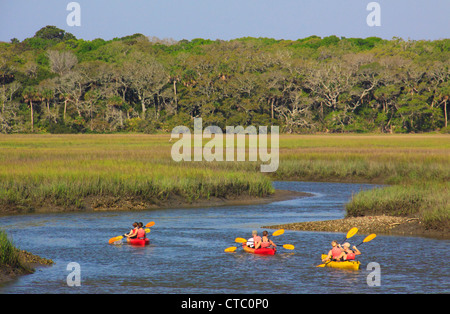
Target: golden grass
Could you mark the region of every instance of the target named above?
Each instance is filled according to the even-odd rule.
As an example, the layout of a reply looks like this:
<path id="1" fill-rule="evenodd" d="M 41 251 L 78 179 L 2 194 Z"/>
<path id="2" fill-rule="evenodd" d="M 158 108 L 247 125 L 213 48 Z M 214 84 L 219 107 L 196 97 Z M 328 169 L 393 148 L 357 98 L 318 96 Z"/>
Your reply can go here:
<path id="1" fill-rule="evenodd" d="M 148 200 L 164 200 L 173 195 L 179 195 L 188 200 L 205 199 L 214 196 L 242 195 L 263 196 L 273 192 L 271 180 L 296 180 L 387 183 L 402 186 L 418 186 L 430 181 L 434 188 L 426 189 L 431 194 L 440 193 L 439 199 L 443 200 L 431 216 L 440 216 L 448 210 L 448 185 L 450 174 L 450 136 L 438 134 L 384 135 L 280 135 L 280 164 L 276 173 L 260 174 L 260 162 L 174 162 L 170 154 L 173 142 L 169 142 L 170 135 L 112 134 L 108 135 L 0 135 L 0 205 L 31 207 L 47 202 L 63 206 L 84 207 L 83 199 L 90 196 L 137 197 Z M 364 202 L 379 209 L 381 203 L 375 202 L 383 198 L 380 194 L 369 196 L 371 192 L 360 194 L 367 198 L 359 203 L 355 197 L 352 205 L 362 209 Z M 408 206 L 408 197 L 404 196 L 403 206 Z M 427 212 L 425 205 L 420 207 L 420 212 Z M 387 194 L 393 192 L 384 189 Z M 412 212 L 406 208 L 403 212 Z"/>

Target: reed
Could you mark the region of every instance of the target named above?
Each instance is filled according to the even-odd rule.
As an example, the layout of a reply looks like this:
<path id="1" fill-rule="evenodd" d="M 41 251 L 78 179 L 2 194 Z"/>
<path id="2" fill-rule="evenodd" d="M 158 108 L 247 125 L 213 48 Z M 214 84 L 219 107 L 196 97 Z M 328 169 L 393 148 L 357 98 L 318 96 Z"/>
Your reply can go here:
<path id="1" fill-rule="evenodd" d="M 22 267 L 20 261 L 19 255 L 11 240 L 8 237 L 6 233 L 2 230 L 0 230 L 0 267 L 7 266 L 14 267 L 12 268 Z"/>
<path id="2" fill-rule="evenodd" d="M 427 229 L 443 229 L 449 227 L 450 215 L 449 191 L 450 187 L 449 183 L 427 181 L 425 182 L 410 184 L 402 184 L 360 192 L 352 197 L 351 203 L 346 204 L 347 216 L 384 215 L 384 214 L 396 216 L 419 216 Z"/>
<path id="3" fill-rule="evenodd" d="M 77 135 L 61 136 L 34 135 L 26 136 L 0 136 L 0 204 L 4 207 L 14 207 L 27 210 L 46 205 L 70 207 L 81 209 L 85 207 L 84 199 L 91 196 L 102 197 L 132 197 L 151 202 L 156 201 L 163 201 L 174 195 L 180 196 L 187 201 L 191 201 L 213 197 L 222 197 L 246 195 L 253 196 L 264 196 L 274 192 L 269 178 L 257 172 L 242 172 L 210 166 L 205 162 L 198 163 L 190 162 L 177 163 L 172 160 L 170 154 L 171 147 L 167 136 L 117 135 L 94 135 L 81 136 Z"/>
<path id="4" fill-rule="evenodd" d="M 365 213 L 380 212 L 398 215 L 412 214 L 419 215 L 432 224 L 441 220 L 448 220 L 448 184 L 450 177 L 450 146 L 449 135 L 436 134 L 382 135 L 280 135 L 280 161 L 278 170 L 274 173 L 264 174 L 260 173 L 260 162 L 174 162 L 170 154 L 173 143 L 169 142 L 170 135 L 118 134 L 104 135 L 0 135 L 0 206 L 4 211 L 12 207 L 29 210 L 46 204 L 81 209 L 86 206 L 85 199 L 91 197 L 128 197 L 141 199 L 150 202 L 167 200 L 174 196 L 178 196 L 188 201 L 217 197 L 240 196 L 263 196 L 273 193 L 272 180 L 290 180 L 381 183 L 394 185 L 389 187 L 358 193 L 347 206 L 348 215 L 361 215 Z"/>

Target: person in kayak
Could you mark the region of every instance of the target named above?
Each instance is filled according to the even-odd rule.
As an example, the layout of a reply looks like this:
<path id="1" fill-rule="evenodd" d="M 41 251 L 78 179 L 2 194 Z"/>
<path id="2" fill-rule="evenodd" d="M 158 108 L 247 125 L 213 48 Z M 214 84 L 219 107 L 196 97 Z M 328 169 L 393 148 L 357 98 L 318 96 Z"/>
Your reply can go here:
<path id="1" fill-rule="evenodd" d="M 135 239 L 137 237 L 138 227 L 138 223 L 136 222 L 134 222 L 132 226 L 133 226 L 133 230 L 132 228 L 129 233 L 123 235 L 127 238 L 127 242 L 131 241 L 129 240 L 131 239 Z"/>
<path id="2" fill-rule="evenodd" d="M 343 244 L 343 251 L 340 257 L 341 260 L 355 260 L 356 255 L 360 255 L 362 253 L 355 247 L 357 246 L 353 246 L 353 250 L 351 249 L 350 248 L 350 244 L 347 242 Z"/>
<path id="3" fill-rule="evenodd" d="M 137 238 L 140 239 L 145 239 L 146 237 L 146 233 L 143 227 L 143 223 L 141 222 L 139 222 L 138 225 L 137 234 Z"/>
<path id="4" fill-rule="evenodd" d="M 273 241 L 269 239 L 267 231 L 263 231 L 263 235 L 260 242 L 259 243 L 255 245 L 255 249 L 262 248 L 267 248 L 271 247 L 275 248 L 276 246 L 276 245 Z"/>
<path id="5" fill-rule="evenodd" d="M 338 242 L 334 240 L 331 242 L 332 248 L 328 253 L 327 257 L 322 261 L 324 262 L 332 260 L 335 261 L 339 261 L 341 257 L 342 251 L 340 244 L 338 244 Z"/>
<path id="6" fill-rule="evenodd" d="M 259 243 L 260 246 L 261 241 L 261 237 L 257 235 L 257 231 L 255 230 L 253 230 L 252 233 L 252 238 L 248 239 L 247 246 L 254 248 L 256 248 Z M 249 243 L 250 245 L 250 246 L 248 245 Z"/>

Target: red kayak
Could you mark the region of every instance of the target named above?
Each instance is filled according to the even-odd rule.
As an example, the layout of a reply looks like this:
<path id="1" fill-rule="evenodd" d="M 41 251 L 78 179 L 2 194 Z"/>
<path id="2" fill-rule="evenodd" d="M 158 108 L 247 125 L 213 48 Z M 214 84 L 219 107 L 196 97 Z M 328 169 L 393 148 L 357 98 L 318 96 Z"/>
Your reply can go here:
<path id="1" fill-rule="evenodd" d="M 128 243 L 135 246 L 144 246 L 149 244 L 149 239 L 147 238 L 143 239 L 133 238 L 135 239 L 130 239 L 130 241 Z"/>
<path id="2" fill-rule="evenodd" d="M 254 254 L 267 255 L 274 255 L 276 252 L 276 248 L 260 248 L 256 249 L 248 247 L 244 242 L 243 247 L 244 251 L 250 253 Z"/>

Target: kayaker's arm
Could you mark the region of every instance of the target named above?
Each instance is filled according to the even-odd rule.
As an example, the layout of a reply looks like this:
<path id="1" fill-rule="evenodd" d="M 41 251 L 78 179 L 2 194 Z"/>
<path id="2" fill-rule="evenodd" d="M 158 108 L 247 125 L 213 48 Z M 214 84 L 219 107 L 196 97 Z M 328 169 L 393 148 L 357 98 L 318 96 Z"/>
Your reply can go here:
<path id="1" fill-rule="evenodd" d="M 126 237 L 132 237 L 137 235 L 137 230 L 134 229 L 132 230 L 127 234 L 123 235 Z"/>
<path id="2" fill-rule="evenodd" d="M 355 247 L 357 246 L 353 246 L 353 250 L 355 255 L 361 255 L 361 252 Z"/>

